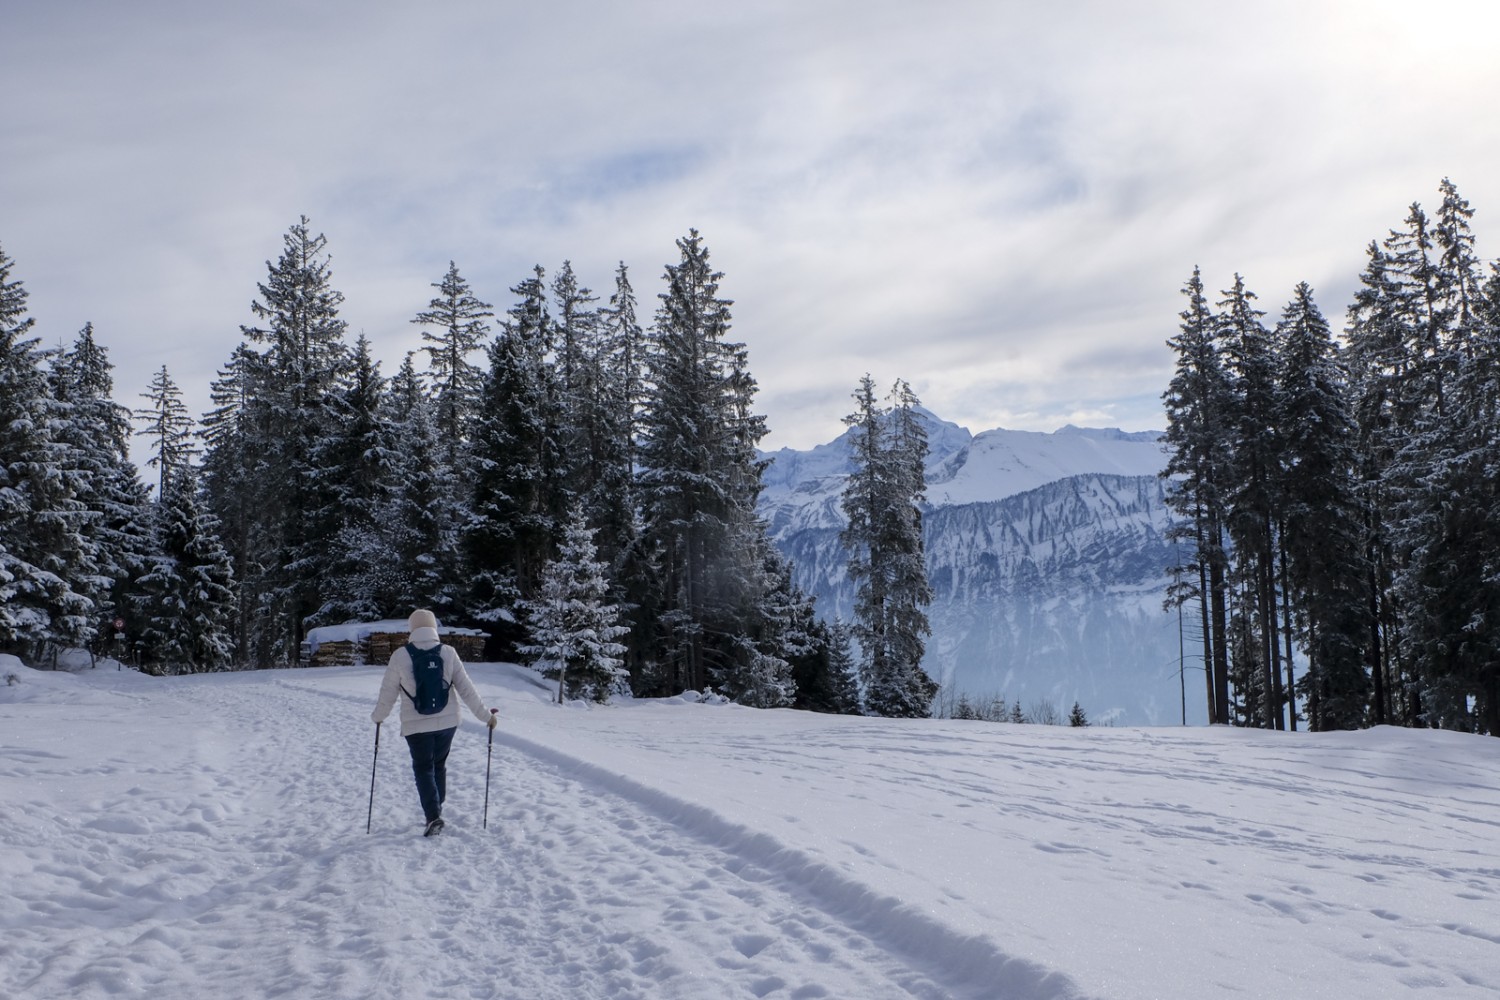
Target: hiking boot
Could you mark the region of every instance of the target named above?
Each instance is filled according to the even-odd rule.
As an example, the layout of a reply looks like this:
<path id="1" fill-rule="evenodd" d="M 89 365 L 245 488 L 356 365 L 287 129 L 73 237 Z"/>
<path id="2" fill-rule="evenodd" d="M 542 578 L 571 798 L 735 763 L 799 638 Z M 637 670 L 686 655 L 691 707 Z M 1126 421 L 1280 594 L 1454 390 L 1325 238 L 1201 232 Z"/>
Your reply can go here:
<path id="1" fill-rule="evenodd" d="M 424 833 L 424 837 L 430 837 L 439 833 L 443 828 L 445 824 L 441 817 L 437 817 L 427 823 Z"/>

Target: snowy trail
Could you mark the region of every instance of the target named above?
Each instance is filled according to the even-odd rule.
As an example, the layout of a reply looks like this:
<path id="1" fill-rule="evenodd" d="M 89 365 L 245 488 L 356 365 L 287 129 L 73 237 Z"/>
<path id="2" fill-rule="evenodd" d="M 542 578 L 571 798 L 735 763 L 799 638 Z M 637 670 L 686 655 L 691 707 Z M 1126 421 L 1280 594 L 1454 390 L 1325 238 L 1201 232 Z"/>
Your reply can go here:
<path id="1" fill-rule="evenodd" d="M 405 748 L 393 724 L 383 733 L 372 835 L 365 834 L 378 667 L 158 679 L 125 672 L 42 673 L 20 667 L 20 684 L 0 691 L 0 998 L 70 997 L 564 998 L 922 998 L 1180 1000 L 1236 995 L 1287 997 L 1494 997 L 1500 989 L 1499 740 L 1430 731 L 1286 734 L 1220 729 L 1088 729 L 829 717 L 698 703 L 695 698 L 629 701 L 600 710 L 551 705 L 535 677 L 509 664 L 471 664 L 477 685 L 504 720 L 496 736 L 488 829 L 480 829 L 486 730 L 470 719 L 458 734 L 450 769 L 449 830 L 424 841 Z"/>
<path id="2" fill-rule="evenodd" d="M 247 676 L 200 685 L 187 678 L 150 702 L 161 724 L 143 733 L 165 737 L 153 754 L 123 745 L 120 759 L 102 764 L 110 787 L 75 811 L 11 809 L 0 822 L 0 844 L 30 845 L 37 875 L 0 920 L 0 962 L 23 997 L 115 997 L 288 996 L 579 998 L 858 997 L 866 998 L 1061 997 L 1077 995 L 1065 980 L 968 942 L 969 967 L 944 961 L 967 947 L 912 911 L 905 929 L 918 931 L 906 945 L 891 940 L 889 916 L 859 929 L 857 915 L 871 904 L 855 885 L 753 835 L 715 825 L 711 817 L 503 732 L 494 749 L 488 830 L 480 829 L 485 731 L 471 720 L 461 728 L 450 765 L 449 829 L 437 840 L 423 840 L 404 746 L 390 724 L 382 735 L 373 835 L 364 834 L 373 732 L 364 720 L 369 701 L 289 681 Z M 45 785 L 49 759 L 32 755 L 26 773 Z M 103 725 L 126 726 L 129 697 Z M 1016 991 L 994 992 L 997 974 Z"/>

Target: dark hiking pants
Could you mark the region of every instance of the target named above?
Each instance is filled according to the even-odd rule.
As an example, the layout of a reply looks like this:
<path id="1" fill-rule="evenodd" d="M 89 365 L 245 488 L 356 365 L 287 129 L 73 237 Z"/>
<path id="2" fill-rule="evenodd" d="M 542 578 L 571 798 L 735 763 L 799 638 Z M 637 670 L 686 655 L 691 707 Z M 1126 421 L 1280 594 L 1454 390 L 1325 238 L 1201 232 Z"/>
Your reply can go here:
<path id="1" fill-rule="evenodd" d="M 420 733 L 406 736 L 412 759 L 412 765 L 418 793 L 425 818 L 428 823 L 439 817 L 446 792 L 446 762 L 457 727 L 433 732 Z"/>

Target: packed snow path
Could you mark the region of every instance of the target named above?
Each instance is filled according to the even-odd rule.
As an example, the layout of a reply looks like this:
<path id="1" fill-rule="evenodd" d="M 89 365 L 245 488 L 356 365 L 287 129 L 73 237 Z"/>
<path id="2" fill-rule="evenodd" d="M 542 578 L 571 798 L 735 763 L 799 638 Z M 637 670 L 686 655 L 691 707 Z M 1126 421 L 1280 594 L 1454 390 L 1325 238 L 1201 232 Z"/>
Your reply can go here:
<path id="1" fill-rule="evenodd" d="M 488 829 L 481 829 L 486 738 L 472 720 L 461 729 L 449 766 L 448 828 L 437 838 L 422 839 L 406 749 L 393 719 L 382 727 L 372 835 L 364 833 L 374 743 L 366 703 L 308 685 L 249 674 L 203 684 L 187 679 L 172 684 L 171 710 L 142 736 L 155 742 L 151 766 L 137 770 L 124 759 L 99 761 L 98 772 L 119 783 L 71 813 L 9 808 L 0 824 L 0 843 L 31 845 L 42 888 L 12 899 L 0 942 L 0 963 L 23 998 L 250 996 L 326 997 L 685 998 L 778 997 L 939 998 L 998 995 L 964 980 L 973 970 L 942 968 L 903 957 L 901 942 L 876 938 L 820 908 L 817 897 L 756 862 L 754 851 L 725 850 L 586 775 L 590 769 L 527 754 L 501 736 L 493 748 Z M 1024 998 L 1073 995 L 1066 981 L 1016 961 L 1007 971 Z M 35 781 L 47 782 L 48 754 L 32 752 L 22 759 Z"/>

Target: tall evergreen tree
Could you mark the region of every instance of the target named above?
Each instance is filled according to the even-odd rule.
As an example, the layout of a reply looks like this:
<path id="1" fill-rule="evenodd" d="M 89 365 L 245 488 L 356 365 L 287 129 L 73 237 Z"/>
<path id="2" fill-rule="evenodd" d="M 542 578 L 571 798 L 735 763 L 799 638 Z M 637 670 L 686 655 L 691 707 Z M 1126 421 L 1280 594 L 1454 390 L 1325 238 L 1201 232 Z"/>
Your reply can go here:
<path id="1" fill-rule="evenodd" d="M 1398 292 L 1392 262 L 1380 244 L 1372 241 L 1367 250 L 1368 262 L 1353 304 L 1349 308 L 1346 329 L 1350 403 L 1357 433 L 1357 478 L 1364 521 L 1366 578 L 1363 589 L 1369 632 L 1366 643 L 1371 668 L 1372 690 L 1371 719 L 1375 724 L 1413 720 L 1413 685 L 1409 684 L 1398 640 L 1400 630 L 1397 606 L 1392 599 L 1392 586 L 1396 563 L 1390 522 L 1391 486 L 1387 478 L 1398 442 L 1411 418 L 1406 402 L 1412 352 L 1398 304 Z"/>
<path id="2" fill-rule="evenodd" d="M 555 363 L 559 401 L 559 456 L 564 468 L 564 490 L 569 496 L 582 502 L 590 525 L 594 527 L 602 558 L 613 566 L 632 537 L 633 518 L 630 422 L 624 401 L 629 390 L 619 382 L 621 374 L 616 365 L 614 335 L 602 322 L 592 292 L 579 284 L 569 262 L 565 262 L 553 282 L 557 355 Z"/>
<path id="3" fill-rule="evenodd" d="M 639 453 L 643 543 L 633 555 L 636 574 L 645 579 L 641 566 L 652 566 L 658 586 L 655 595 L 634 599 L 638 625 L 649 623 L 655 632 L 657 660 L 635 665 L 637 688 L 664 691 L 701 690 L 711 684 L 729 690 L 766 692 L 775 687 L 764 682 L 787 667 L 768 646 L 764 599 L 769 590 L 761 559 L 766 544 L 764 527 L 755 514 L 763 467 L 753 448 L 764 432 L 764 420 L 751 409 L 756 384 L 746 371 L 744 346 L 728 341 L 731 302 L 718 296 L 721 274 L 712 268 L 700 234 L 695 229 L 677 242 L 681 260 L 666 269 L 667 290 L 661 294 L 646 371 L 654 391 L 641 416 L 643 435 Z"/>
<path id="4" fill-rule="evenodd" d="M 130 412 L 113 400 L 112 366 L 106 350 L 95 341 L 92 324 L 86 324 L 69 350 L 60 357 L 54 371 L 54 394 L 70 410 L 62 433 L 80 459 L 81 483 L 79 498 L 93 516 L 87 523 L 98 574 L 87 594 L 97 605 L 98 620 L 107 638 L 115 631 L 104 624 L 128 614 L 133 580 L 141 574 L 150 546 L 147 491 L 129 458 Z"/>
<path id="5" fill-rule="evenodd" d="M 614 291 L 607 307 L 599 311 L 597 357 L 597 394 L 599 443 L 595 451 L 598 469 L 593 488 L 592 521 L 597 527 L 601 555 L 615 567 L 617 594 L 623 596 L 628 585 L 624 578 L 629 569 L 626 553 L 634 547 L 638 534 L 636 491 L 636 459 L 640 417 L 645 399 L 643 368 L 646 346 L 645 334 L 637 319 L 637 304 L 626 266 L 622 262 L 616 270 Z"/>
<path id="6" fill-rule="evenodd" d="M 1383 273 L 1391 299 L 1388 306 L 1403 344 L 1403 378 L 1399 386 L 1397 419 L 1400 427 L 1407 428 L 1428 409 L 1443 410 L 1446 397 L 1441 304 L 1443 296 L 1441 275 L 1434 259 L 1433 235 L 1430 220 L 1419 203 L 1412 203 L 1403 230 L 1392 230 L 1384 242 L 1385 269 Z"/>
<path id="7" fill-rule="evenodd" d="M 1227 553 L 1225 543 L 1225 502 L 1222 489 L 1226 474 L 1226 422 L 1229 418 L 1232 393 L 1217 341 L 1218 322 L 1208 305 L 1198 267 L 1183 290 L 1189 301 L 1182 314 L 1178 335 L 1166 343 L 1178 354 L 1175 373 L 1163 398 L 1167 414 L 1168 464 L 1162 475 L 1168 480 L 1167 503 L 1180 519 L 1173 534 L 1191 542 L 1202 624 L 1208 717 L 1213 723 L 1228 724 L 1227 594 Z"/>
<path id="8" fill-rule="evenodd" d="M 609 305 L 601 314 L 605 346 L 613 372 L 609 381 L 616 391 L 616 403 L 622 411 L 618 420 L 627 447 L 624 459 L 627 468 L 633 471 L 635 464 L 635 447 L 638 437 L 639 418 L 646 401 L 644 367 L 647 348 L 646 335 L 637 318 L 637 303 L 626 265 L 621 261 L 615 273 L 615 289 L 609 300 Z"/>
<path id="9" fill-rule="evenodd" d="M 1366 658 L 1370 624 L 1365 591 L 1370 571 L 1366 561 L 1366 515 L 1359 498 L 1357 429 L 1347 398 L 1348 381 L 1327 323 L 1314 302 L 1311 287 L 1302 282 L 1281 318 L 1280 412 L 1276 424 L 1280 428 L 1284 535 L 1289 577 L 1301 613 L 1304 648 L 1308 651 L 1308 717 L 1313 730 L 1355 728 L 1364 724 L 1370 695 Z"/>
<path id="10" fill-rule="evenodd" d="M 155 552 L 137 583 L 139 591 L 137 616 L 141 623 L 137 649 L 144 668 L 156 673 L 192 673 L 223 668 L 232 662 L 234 650 L 232 627 L 235 605 L 230 557 L 217 534 L 216 521 L 200 504 L 196 470 L 189 464 L 172 469 L 156 505 Z"/>
<path id="11" fill-rule="evenodd" d="M 35 321 L 26 314 L 27 293 L 20 279 L 11 279 L 12 260 L 0 248 L 0 649 L 37 662 L 48 646 L 81 645 L 93 636 L 95 608 L 89 597 L 75 589 L 75 582 L 97 576 L 87 525 L 95 518 L 79 498 L 83 477 L 78 456 L 59 431 L 64 421 L 63 406 L 49 389 L 47 366 L 52 358 L 29 333 Z"/>
<path id="12" fill-rule="evenodd" d="M 201 471 L 205 505 L 218 520 L 219 532 L 231 556 L 233 577 L 238 582 L 233 627 L 235 664 L 251 664 L 258 661 L 252 646 L 262 631 L 256 616 L 261 562 L 269 548 L 266 539 L 269 519 L 259 506 L 269 495 L 261 475 L 267 464 L 270 446 L 258 419 L 261 408 L 254 401 L 255 388 L 263 377 L 264 359 L 246 344 L 241 342 L 210 387 L 211 410 L 203 417 L 201 435 L 206 446 Z"/>
<path id="13" fill-rule="evenodd" d="M 313 514 L 325 543 L 321 595 L 324 604 L 308 619 L 310 625 L 379 620 L 396 611 L 393 594 L 382 593 L 375 570 L 388 560 L 388 532 L 382 528 L 381 517 L 391 509 L 393 488 L 402 463 L 390 417 L 386 383 L 363 335 L 357 340 L 349 372 L 330 393 L 329 406 L 335 418 L 332 432 L 320 441 L 313 460 L 325 473 L 320 494 L 321 505 Z"/>
<path id="14" fill-rule="evenodd" d="M 1472 211 L 1446 178 L 1442 184 L 1443 204 L 1432 230 L 1432 257 L 1426 276 L 1428 328 L 1423 340 L 1428 406 L 1418 409 L 1393 447 L 1394 457 L 1386 476 L 1396 503 L 1392 537 L 1399 557 L 1393 583 L 1398 604 L 1403 608 L 1411 664 L 1422 693 L 1422 720 L 1448 728 L 1500 734 L 1500 635 L 1494 623 L 1500 620 L 1500 532 L 1493 513 L 1500 496 L 1494 470 L 1500 466 L 1500 331 L 1486 323 L 1485 297 L 1469 222 Z"/>
<path id="15" fill-rule="evenodd" d="M 579 283 L 570 261 L 565 261 L 552 280 L 552 292 L 555 309 L 553 314 L 552 337 L 556 352 L 555 363 L 560 392 L 565 397 L 577 392 L 584 377 L 584 358 L 594 352 L 593 345 L 597 337 L 597 312 L 593 305 L 596 299 L 591 290 Z"/>
<path id="16" fill-rule="evenodd" d="M 1382 461 L 1378 477 L 1386 502 L 1392 606 L 1399 609 L 1392 633 L 1397 643 L 1394 658 L 1407 666 L 1400 693 L 1404 718 L 1471 729 L 1463 683 L 1448 683 L 1465 672 L 1459 662 L 1466 632 L 1464 588 L 1477 579 L 1477 548 L 1458 541 L 1458 533 L 1472 527 L 1450 501 L 1449 490 L 1472 496 L 1460 456 L 1483 451 L 1482 415 L 1484 390 L 1471 381 L 1478 281 L 1468 226 L 1469 209 L 1446 180 L 1439 222 L 1435 226 L 1418 203 L 1411 206 L 1404 230 L 1393 230 L 1384 243 L 1381 297 L 1366 310 L 1382 321 L 1380 328 L 1354 332 L 1382 344 L 1395 362 L 1394 373 L 1376 368 L 1366 382 L 1385 376 L 1391 387 L 1388 419 L 1375 431 Z M 1479 395 L 1455 395 L 1461 379 L 1467 391 Z M 1360 360 L 1383 360 L 1367 351 Z"/>
<path id="17" fill-rule="evenodd" d="M 484 319 L 493 317 L 492 306 L 476 297 L 453 261 L 449 268 L 441 281 L 433 285 L 439 292 L 411 322 L 423 326 L 422 337 L 429 360 L 427 379 L 432 387 L 435 405 L 434 422 L 439 435 L 445 464 L 456 471 L 465 468 L 461 455 L 478 411 L 484 371 L 468 359 L 481 348 L 490 328 Z"/>
<path id="18" fill-rule="evenodd" d="M 1247 594 L 1243 623 L 1262 674 L 1255 684 L 1262 701 L 1255 714 L 1260 724 L 1270 728 L 1285 729 L 1277 627 L 1278 619 L 1277 555 L 1282 448 L 1278 423 L 1277 346 L 1260 320 L 1263 313 L 1254 307 L 1254 297 L 1238 274 L 1220 307 L 1220 338 L 1230 379 L 1230 424 L 1226 486 L 1227 516 L 1225 524 L 1235 548 L 1238 582 Z"/>
<path id="19" fill-rule="evenodd" d="M 378 600 L 383 607 L 429 607 L 442 616 L 461 606 L 465 585 L 460 539 L 465 521 L 464 512 L 454 504 L 443 482 L 446 471 L 440 459 L 432 402 L 416 373 L 411 353 L 407 355 L 391 384 L 387 421 L 397 443 L 398 458 L 393 466 L 390 488 L 382 494 L 382 507 L 376 518 L 385 528 L 383 549 L 389 564 L 386 586 Z"/>
<path id="20" fill-rule="evenodd" d="M 1476 252 L 1476 240 L 1469 223 L 1475 212 L 1447 177 L 1439 185 L 1443 198 L 1433 230 L 1433 242 L 1437 257 L 1436 263 L 1438 296 L 1437 321 L 1448 343 L 1456 346 L 1463 357 L 1472 359 L 1471 340 L 1480 333 L 1484 295 L 1482 268 Z"/>
<path id="21" fill-rule="evenodd" d="M 500 334 L 488 348 L 489 367 L 483 387 L 481 413 L 474 430 L 474 497 L 461 539 L 470 577 L 468 604 L 471 616 L 490 625 L 502 653 L 510 654 L 521 637 L 522 603 L 537 595 L 543 569 L 554 553 L 561 505 L 561 461 L 558 452 L 556 394 L 545 352 L 551 323 L 541 267 L 511 291 L 519 297 L 508 312 Z"/>
<path id="22" fill-rule="evenodd" d="M 197 451 L 193 446 L 194 422 L 182 400 L 182 393 L 164 365 L 153 377 L 146 393 L 140 395 L 151 404 L 134 412 L 136 417 L 146 425 L 138 434 L 151 436 L 152 456 L 146 465 L 158 471 L 158 497 L 164 492 L 166 481 L 188 465 Z"/>
<path id="23" fill-rule="evenodd" d="M 238 442 L 245 450 L 248 524 L 239 529 L 248 547 L 239 560 L 245 574 L 240 580 L 249 619 L 243 626 L 252 659 L 261 664 L 296 662 L 306 619 L 321 607 L 323 539 L 311 514 L 322 504 L 323 474 L 314 457 L 337 419 L 329 407 L 330 390 L 347 370 L 351 355 L 344 339 L 346 325 L 338 313 L 344 296 L 332 287 L 326 236 L 313 233 L 305 215 L 283 236 L 283 251 L 276 263 L 267 262 L 268 275 L 250 309 L 261 325 L 241 327 L 250 342 L 265 346 L 251 364 L 240 364 L 238 374 L 245 403 L 237 421 Z M 217 487 L 210 492 L 217 502 L 225 498 Z"/>
<path id="24" fill-rule="evenodd" d="M 925 499 L 926 436 L 917 414 L 918 401 L 905 382 L 896 382 L 888 410 L 877 403 L 872 379 L 866 374 L 854 396 L 857 410 L 844 420 L 853 430 L 854 470 L 846 486 L 841 506 L 849 523 L 840 538 L 850 555 L 849 574 L 856 585 L 854 634 L 861 646 L 865 709 L 870 714 L 899 717 L 929 717 L 938 687 L 920 666 L 930 628 L 925 611 L 932 595 L 926 578 L 920 503 Z"/>

